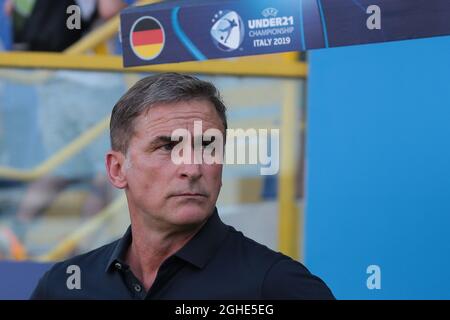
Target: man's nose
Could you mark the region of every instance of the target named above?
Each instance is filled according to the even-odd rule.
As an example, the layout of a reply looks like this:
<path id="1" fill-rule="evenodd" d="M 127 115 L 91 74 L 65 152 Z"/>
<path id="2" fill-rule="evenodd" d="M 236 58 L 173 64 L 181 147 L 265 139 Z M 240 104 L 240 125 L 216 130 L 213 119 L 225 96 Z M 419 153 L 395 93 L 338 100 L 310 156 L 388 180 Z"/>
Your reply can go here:
<path id="1" fill-rule="evenodd" d="M 195 180 L 199 179 L 202 175 L 203 155 L 203 149 L 196 150 L 193 142 L 192 143 L 189 156 L 191 158 L 186 162 L 180 164 L 178 169 L 179 173 L 182 178 L 187 178 L 191 180 Z"/>
<path id="2" fill-rule="evenodd" d="M 202 164 L 183 164 L 181 165 L 180 166 L 180 174 L 182 178 L 186 178 L 190 180 L 198 180 L 202 175 Z"/>

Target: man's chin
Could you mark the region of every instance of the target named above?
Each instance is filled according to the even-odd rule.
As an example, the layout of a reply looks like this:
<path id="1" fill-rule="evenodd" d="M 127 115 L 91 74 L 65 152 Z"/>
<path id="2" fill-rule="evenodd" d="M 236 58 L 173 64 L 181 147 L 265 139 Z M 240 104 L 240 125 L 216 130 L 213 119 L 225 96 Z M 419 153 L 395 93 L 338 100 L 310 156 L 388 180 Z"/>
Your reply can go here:
<path id="1" fill-rule="evenodd" d="M 203 206 L 196 203 L 187 203 L 176 207 L 172 214 L 172 218 L 174 223 L 180 225 L 186 225 L 199 224 L 205 221 L 210 215 L 213 211 Z"/>

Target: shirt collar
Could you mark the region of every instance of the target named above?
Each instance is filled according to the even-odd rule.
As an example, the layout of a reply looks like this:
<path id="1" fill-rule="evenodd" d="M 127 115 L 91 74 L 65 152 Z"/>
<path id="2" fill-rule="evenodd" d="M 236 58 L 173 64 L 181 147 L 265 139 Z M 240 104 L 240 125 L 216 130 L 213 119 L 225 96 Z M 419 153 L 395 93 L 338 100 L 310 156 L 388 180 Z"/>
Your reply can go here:
<path id="1" fill-rule="evenodd" d="M 194 265 L 199 268 L 203 268 L 206 264 L 213 256 L 225 238 L 230 228 L 222 222 L 219 216 L 216 207 L 213 213 L 203 226 L 194 236 L 190 241 L 173 255 Z M 132 241 L 132 237 L 131 226 L 129 226 L 123 237 L 117 241 L 115 245 L 106 267 L 105 272 L 110 270 L 111 266 L 116 262 L 124 263 L 126 253 Z"/>
<path id="2" fill-rule="evenodd" d="M 130 245 L 132 240 L 132 237 L 131 226 L 129 226 L 126 231 L 122 238 L 121 238 L 115 242 L 114 248 L 107 263 L 106 267 L 105 272 L 109 271 L 113 264 L 117 262 L 119 262 L 124 263 L 125 257 L 125 256 Z"/>
<path id="3" fill-rule="evenodd" d="M 216 207 L 213 213 L 204 225 L 190 241 L 177 252 L 174 255 L 202 269 L 206 264 L 214 255 L 224 240 L 230 228 L 222 222 L 219 216 Z"/>

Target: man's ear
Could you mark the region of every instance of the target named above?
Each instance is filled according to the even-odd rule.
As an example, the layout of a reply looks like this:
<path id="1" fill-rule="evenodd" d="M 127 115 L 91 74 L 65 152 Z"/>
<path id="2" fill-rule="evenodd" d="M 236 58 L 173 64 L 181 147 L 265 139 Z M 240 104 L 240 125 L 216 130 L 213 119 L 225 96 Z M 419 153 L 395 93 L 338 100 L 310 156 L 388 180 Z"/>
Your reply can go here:
<path id="1" fill-rule="evenodd" d="M 111 150 L 106 154 L 105 161 L 107 174 L 110 181 L 116 188 L 123 189 L 127 187 L 127 183 L 125 173 L 126 158 L 122 152 Z"/>

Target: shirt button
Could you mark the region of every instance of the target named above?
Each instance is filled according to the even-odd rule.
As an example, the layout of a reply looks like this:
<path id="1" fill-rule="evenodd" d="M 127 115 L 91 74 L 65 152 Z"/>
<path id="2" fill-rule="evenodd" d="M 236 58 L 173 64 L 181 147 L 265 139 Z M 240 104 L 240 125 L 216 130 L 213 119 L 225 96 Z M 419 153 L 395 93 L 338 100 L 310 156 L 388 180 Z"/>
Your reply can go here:
<path id="1" fill-rule="evenodd" d="M 135 284 L 134 286 L 134 290 L 137 292 L 139 292 L 143 289 L 142 288 L 139 284 Z"/>
<path id="2" fill-rule="evenodd" d="M 121 268 L 122 270 L 122 265 L 121 264 L 117 262 L 116 264 L 115 262 L 115 267 L 120 270 Z"/>

